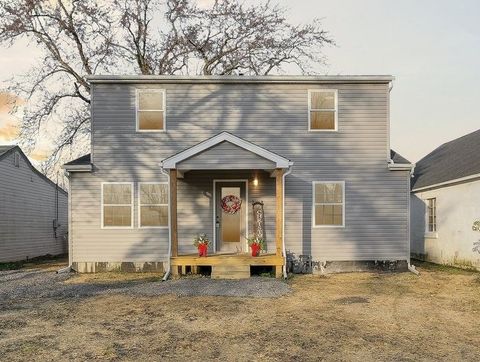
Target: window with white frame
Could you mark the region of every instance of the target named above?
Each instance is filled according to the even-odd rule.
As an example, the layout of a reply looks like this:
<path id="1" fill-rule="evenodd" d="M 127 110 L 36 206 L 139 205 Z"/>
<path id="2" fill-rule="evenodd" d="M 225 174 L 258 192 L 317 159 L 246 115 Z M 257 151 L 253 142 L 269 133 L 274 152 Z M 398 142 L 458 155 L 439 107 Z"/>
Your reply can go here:
<path id="1" fill-rule="evenodd" d="M 428 199 L 427 200 L 427 232 L 436 232 L 437 230 L 436 215 L 436 198 L 430 198 Z"/>
<path id="2" fill-rule="evenodd" d="M 133 226 L 133 183 L 102 183 L 102 227 L 129 228 Z"/>
<path id="3" fill-rule="evenodd" d="M 137 96 L 136 105 L 136 113 L 137 131 L 146 132 L 157 132 L 165 130 L 165 91 L 158 89 L 137 89 L 136 98 Z"/>
<path id="4" fill-rule="evenodd" d="M 316 131 L 334 131 L 338 129 L 337 122 L 338 94 L 337 90 L 324 89 L 324 90 L 319 89 L 319 90 L 308 90 L 309 120 L 309 130 Z"/>
<path id="5" fill-rule="evenodd" d="M 345 183 L 342 181 L 338 181 L 334 182 L 313 182 L 313 224 L 315 227 L 328 226 L 344 226 L 345 200 L 344 201 L 345 193 Z"/>
<path id="6" fill-rule="evenodd" d="M 168 227 L 168 183 L 139 183 L 139 227 Z"/>

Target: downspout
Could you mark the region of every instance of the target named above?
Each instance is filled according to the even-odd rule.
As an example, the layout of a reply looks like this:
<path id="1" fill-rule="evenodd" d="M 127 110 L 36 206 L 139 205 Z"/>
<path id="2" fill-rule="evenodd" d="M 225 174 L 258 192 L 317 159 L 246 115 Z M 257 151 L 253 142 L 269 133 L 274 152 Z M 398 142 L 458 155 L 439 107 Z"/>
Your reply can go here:
<path id="1" fill-rule="evenodd" d="M 69 264 L 68 266 L 61 269 L 57 270 L 56 274 L 70 272 L 72 271 L 73 257 L 72 253 L 73 251 L 72 235 L 71 230 L 71 215 L 72 217 L 71 208 L 71 183 L 69 177 L 70 175 L 68 171 L 65 171 L 65 176 L 69 179 L 68 186 L 68 206 L 67 204 L 68 212 L 68 254 Z"/>
<path id="2" fill-rule="evenodd" d="M 169 278 L 171 271 L 171 225 L 170 204 L 170 176 L 169 172 L 164 169 L 162 165 L 160 170 L 163 174 L 167 176 L 169 188 L 168 199 L 169 210 L 168 213 L 168 228 L 169 232 L 168 243 L 168 251 L 167 268 L 164 276 L 161 281 L 165 281 Z"/>
<path id="3" fill-rule="evenodd" d="M 418 272 L 413 264 L 411 264 L 411 197 L 410 184 L 410 180 L 414 175 L 414 173 L 415 165 L 413 165 L 409 174 L 408 187 L 409 190 L 408 195 L 408 229 L 407 227 L 408 233 L 408 258 L 407 263 L 408 261 L 407 267 L 409 271 L 419 276 L 419 272 Z"/>
<path id="4" fill-rule="evenodd" d="M 285 177 L 291 173 L 293 164 L 292 164 L 284 174 L 283 174 L 282 178 L 283 188 L 282 186 L 283 193 L 282 200 L 283 204 L 282 211 L 283 211 L 282 220 L 283 225 L 282 226 L 282 242 L 283 254 L 284 258 L 283 273 L 284 279 L 287 279 L 288 275 L 287 274 L 287 258 L 285 240 Z"/>

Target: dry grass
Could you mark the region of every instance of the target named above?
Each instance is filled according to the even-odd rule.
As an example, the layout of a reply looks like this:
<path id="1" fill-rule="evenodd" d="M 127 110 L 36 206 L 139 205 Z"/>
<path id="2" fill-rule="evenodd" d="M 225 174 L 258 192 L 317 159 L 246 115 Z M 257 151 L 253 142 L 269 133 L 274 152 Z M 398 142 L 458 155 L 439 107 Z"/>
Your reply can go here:
<path id="1" fill-rule="evenodd" d="M 265 299 L 218 297 L 176 297 L 171 295 L 145 298 L 123 295 L 113 295 L 57 301 L 25 301 L 3 307 L 0 311 L 0 349 L 5 360 L 84 360 L 91 359 L 116 360 L 376 360 L 477 360 L 480 355 L 480 284 L 478 274 L 446 268 L 436 268 L 423 263 L 419 268 L 422 275 L 418 277 L 410 273 L 392 274 L 355 273 L 334 275 L 326 277 L 296 276 L 289 280 L 294 293 L 277 299 Z M 111 278 L 118 278 L 123 281 L 128 274 L 105 275 L 75 277 L 67 282 L 95 282 Z"/>

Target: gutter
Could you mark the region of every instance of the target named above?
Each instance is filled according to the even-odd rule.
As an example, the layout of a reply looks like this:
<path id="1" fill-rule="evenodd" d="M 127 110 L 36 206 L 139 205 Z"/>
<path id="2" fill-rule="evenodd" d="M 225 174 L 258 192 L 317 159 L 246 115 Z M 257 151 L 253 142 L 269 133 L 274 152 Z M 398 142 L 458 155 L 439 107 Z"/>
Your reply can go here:
<path id="1" fill-rule="evenodd" d="M 72 237 L 71 228 L 71 214 L 72 216 L 71 209 L 71 184 L 70 180 L 69 180 L 68 187 L 68 256 L 69 262 L 68 266 L 60 269 L 55 272 L 58 274 L 63 273 L 67 273 L 72 271 L 73 257 L 72 253 L 73 251 Z M 69 179 L 70 174 L 68 171 L 65 171 L 65 176 Z"/>
<path id="2" fill-rule="evenodd" d="M 169 208 L 168 215 L 169 234 L 168 241 L 168 252 L 167 269 L 164 276 L 163 275 L 162 281 L 166 281 L 169 277 L 171 272 L 171 244 L 172 240 L 171 235 L 171 225 L 170 204 L 170 176 L 169 172 L 164 169 L 162 164 L 159 166 L 161 166 L 160 170 L 163 174 L 167 176 L 169 186 L 168 201 Z"/>
<path id="3" fill-rule="evenodd" d="M 284 279 L 287 279 L 288 275 L 287 274 L 287 258 L 285 240 L 285 177 L 291 173 L 292 171 L 293 163 L 292 161 L 287 171 L 283 174 L 282 178 L 283 188 L 282 186 L 283 192 L 282 199 L 283 205 L 282 209 L 283 213 L 282 218 L 283 225 L 282 226 L 282 248 L 284 258 L 283 273 Z"/>

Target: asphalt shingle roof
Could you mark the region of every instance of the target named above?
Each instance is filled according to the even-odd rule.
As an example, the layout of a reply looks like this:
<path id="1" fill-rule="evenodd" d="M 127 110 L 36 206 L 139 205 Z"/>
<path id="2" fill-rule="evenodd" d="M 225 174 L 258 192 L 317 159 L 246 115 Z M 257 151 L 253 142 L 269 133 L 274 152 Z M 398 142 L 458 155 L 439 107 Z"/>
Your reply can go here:
<path id="1" fill-rule="evenodd" d="M 476 131 L 442 145 L 417 162 L 414 172 L 414 177 L 412 180 L 412 189 L 421 188 L 469 176 L 476 174 L 480 174 L 480 130 Z"/>
<path id="2" fill-rule="evenodd" d="M 390 157 L 393 161 L 394 163 L 399 164 L 409 164 L 412 163 L 395 151 L 394 150 L 390 150 Z"/>
<path id="3" fill-rule="evenodd" d="M 17 146 L 13 145 L 0 145 L 0 156 L 1 156 Z"/>
<path id="4" fill-rule="evenodd" d="M 64 164 L 65 165 L 88 165 L 91 163 L 91 159 L 90 154 L 88 154 L 81 157 Z"/>

